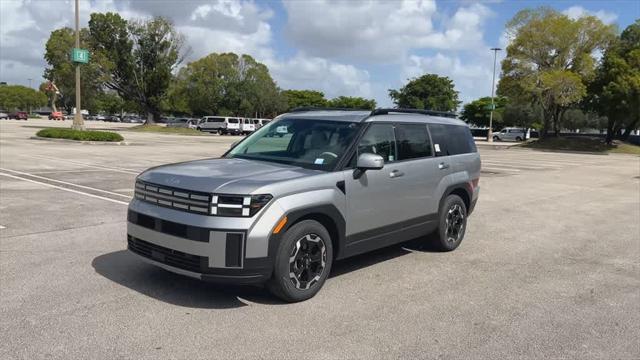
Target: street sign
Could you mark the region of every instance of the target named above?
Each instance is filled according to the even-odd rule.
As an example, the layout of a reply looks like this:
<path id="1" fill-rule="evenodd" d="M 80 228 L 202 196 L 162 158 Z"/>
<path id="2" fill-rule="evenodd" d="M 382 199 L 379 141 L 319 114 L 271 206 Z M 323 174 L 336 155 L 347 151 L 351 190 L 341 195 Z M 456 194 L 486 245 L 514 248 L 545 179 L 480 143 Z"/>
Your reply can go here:
<path id="1" fill-rule="evenodd" d="M 88 50 L 77 48 L 73 48 L 71 52 L 71 58 L 72 62 L 85 64 L 89 62 L 89 54 Z"/>

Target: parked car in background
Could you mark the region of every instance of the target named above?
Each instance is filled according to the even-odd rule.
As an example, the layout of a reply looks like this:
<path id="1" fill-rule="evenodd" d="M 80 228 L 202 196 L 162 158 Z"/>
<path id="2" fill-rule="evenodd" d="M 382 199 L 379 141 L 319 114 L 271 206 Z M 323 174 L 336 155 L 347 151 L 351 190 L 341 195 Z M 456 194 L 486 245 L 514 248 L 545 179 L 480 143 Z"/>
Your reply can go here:
<path id="1" fill-rule="evenodd" d="M 531 135 L 527 132 L 529 131 L 525 132 L 523 128 L 516 128 L 511 127 L 507 128 L 503 128 L 500 132 L 493 133 L 493 141 L 522 141 L 528 139 Z"/>
<path id="2" fill-rule="evenodd" d="M 9 119 L 22 120 L 26 120 L 28 119 L 28 115 L 27 112 L 21 111 L 17 111 L 9 114 L 8 117 Z"/>
<path id="3" fill-rule="evenodd" d="M 172 122 L 167 124 L 167 127 L 181 128 L 185 128 L 196 129 L 198 126 L 198 120 L 196 119 L 184 118 L 178 118 L 173 120 Z"/>
<path id="4" fill-rule="evenodd" d="M 62 112 L 58 111 L 53 111 L 55 112 L 51 112 L 48 117 L 49 120 L 53 120 L 64 121 L 65 119 L 65 118 Z"/>
<path id="5" fill-rule="evenodd" d="M 254 119 L 255 125 L 256 126 L 256 130 L 264 126 L 270 122 L 272 120 L 270 119 L 265 119 L 257 118 L 259 119 Z"/>
<path id="6" fill-rule="evenodd" d="M 9 118 L 7 113 L 5 112 L 3 111 L 5 110 L 0 110 L 0 119 L 7 119 Z"/>
<path id="7" fill-rule="evenodd" d="M 140 117 L 136 116 L 125 116 L 122 118 L 122 122 L 125 123 L 142 123 L 144 122 Z"/>

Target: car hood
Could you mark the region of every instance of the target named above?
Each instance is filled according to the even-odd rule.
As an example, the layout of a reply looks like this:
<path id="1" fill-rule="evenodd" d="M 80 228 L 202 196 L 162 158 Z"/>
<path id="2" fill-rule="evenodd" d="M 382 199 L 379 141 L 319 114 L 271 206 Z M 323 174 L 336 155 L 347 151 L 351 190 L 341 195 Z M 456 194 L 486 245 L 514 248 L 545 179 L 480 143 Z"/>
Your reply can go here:
<path id="1" fill-rule="evenodd" d="M 138 176 L 139 180 L 159 185 L 188 190 L 212 193 L 249 194 L 264 186 L 274 183 L 322 173 L 322 172 L 289 165 L 242 159 L 221 158 L 219 159 L 208 159 L 185 162 L 160 166 L 149 169 Z"/>

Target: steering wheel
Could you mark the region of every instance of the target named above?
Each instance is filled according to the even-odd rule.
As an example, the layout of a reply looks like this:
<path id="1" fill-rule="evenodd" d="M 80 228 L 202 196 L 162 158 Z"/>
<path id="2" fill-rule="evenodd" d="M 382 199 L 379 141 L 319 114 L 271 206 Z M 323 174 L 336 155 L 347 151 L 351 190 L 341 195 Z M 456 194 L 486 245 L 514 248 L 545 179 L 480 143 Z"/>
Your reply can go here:
<path id="1" fill-rule="evenodd" d="M 319 157 L 321 157 L 326 154 L 327 155 L 329 155 L 337 159 L 338 157 L 338 155 L 332 152 L 324 152 L 320 154 Z"/>

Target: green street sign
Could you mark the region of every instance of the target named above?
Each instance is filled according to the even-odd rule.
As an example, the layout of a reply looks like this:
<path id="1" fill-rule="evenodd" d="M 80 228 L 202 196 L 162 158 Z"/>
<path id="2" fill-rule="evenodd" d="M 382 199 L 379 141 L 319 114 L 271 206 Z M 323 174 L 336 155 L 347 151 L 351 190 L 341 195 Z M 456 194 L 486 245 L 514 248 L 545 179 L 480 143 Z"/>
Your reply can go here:
<path id="1" fill-rule="evenodd" d="M 89 62 L 89 54 L 88 50 L 77 48 L 73 48 L 71 52 L 71 58 L 72 62 L 85 64 Z"/>

